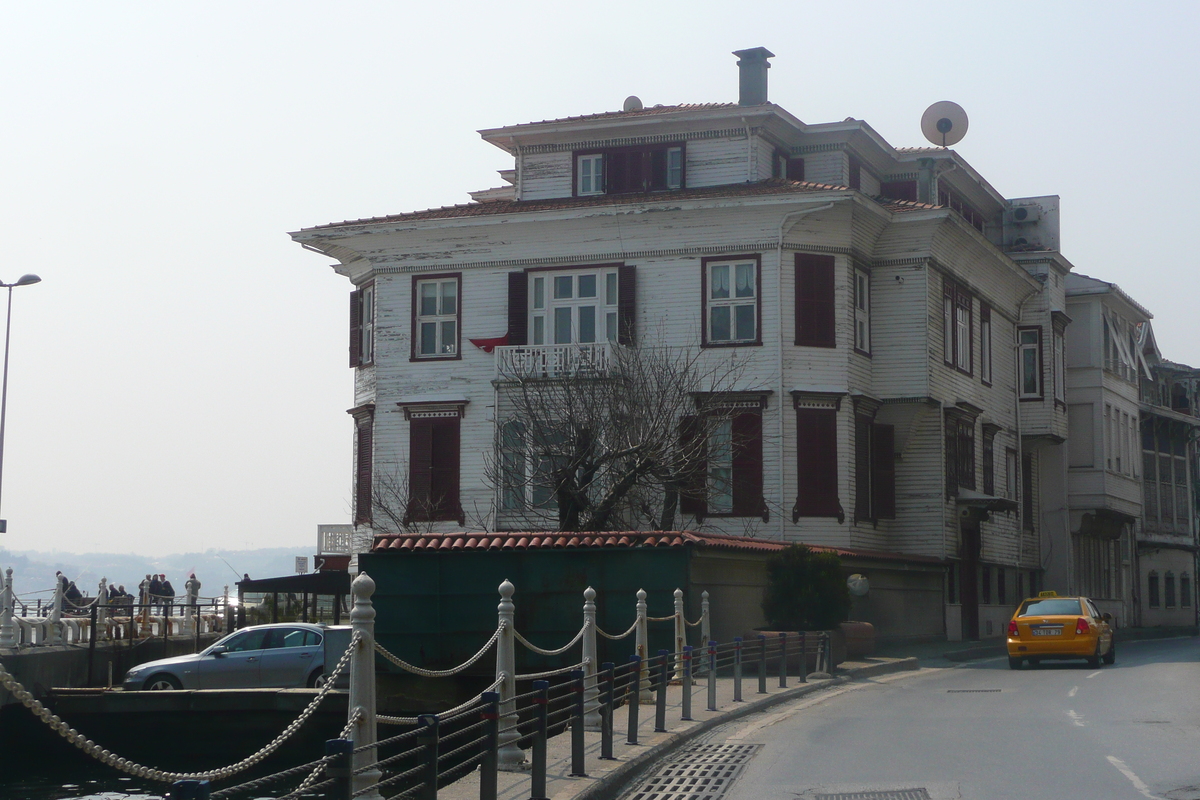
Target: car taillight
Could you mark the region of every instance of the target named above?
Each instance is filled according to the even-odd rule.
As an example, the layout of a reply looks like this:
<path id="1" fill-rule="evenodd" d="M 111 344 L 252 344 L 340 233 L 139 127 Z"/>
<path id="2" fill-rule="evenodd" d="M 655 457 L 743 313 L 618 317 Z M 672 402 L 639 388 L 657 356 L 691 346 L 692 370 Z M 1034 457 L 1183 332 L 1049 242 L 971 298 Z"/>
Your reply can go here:
<path id="1" fill-rule="evenodd" d="M 1013 638 L 1019 638 L 1019 632 L 1018 627 L 1016 621 L 1010 620 L 1008 624 L 1008 637 Z"/>
<path id="2" fill-rule="evenodd" d="M 1078 618 L 1076 629 L 1075 631 L 1076 635 L 1084 635 L 1090 633 L 1090 628 L 1088 622 L 1083 618 Z"/>

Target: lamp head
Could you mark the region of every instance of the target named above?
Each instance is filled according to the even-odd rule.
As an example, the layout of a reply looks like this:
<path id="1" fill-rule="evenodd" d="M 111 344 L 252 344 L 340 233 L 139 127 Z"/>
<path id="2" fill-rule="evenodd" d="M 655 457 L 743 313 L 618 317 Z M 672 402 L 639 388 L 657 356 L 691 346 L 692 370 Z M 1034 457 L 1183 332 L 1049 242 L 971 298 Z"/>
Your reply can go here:
<path id="1" fill-rule="evenodd" d="M 33 284 L 40 282 L 41 278 L 35 274 L 25 274 L 18 279 L 13 285 L 16 286 L 21 286 Z"/>

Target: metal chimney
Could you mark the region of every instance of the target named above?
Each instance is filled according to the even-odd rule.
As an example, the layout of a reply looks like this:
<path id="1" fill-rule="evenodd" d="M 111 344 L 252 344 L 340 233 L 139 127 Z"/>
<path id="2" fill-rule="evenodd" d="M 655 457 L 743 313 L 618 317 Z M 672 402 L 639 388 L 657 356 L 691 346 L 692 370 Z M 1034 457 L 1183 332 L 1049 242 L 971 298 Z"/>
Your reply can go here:
<path id="1" fill-rule="evenodd" d="M 768 102 L 767 89 L 767 71 L 771 65 L 766 60 L 775 56 L 763 46 L 750 49 L 736 51 L 732 54 L 739 57 L 739 105 L 760 105 Z"/>

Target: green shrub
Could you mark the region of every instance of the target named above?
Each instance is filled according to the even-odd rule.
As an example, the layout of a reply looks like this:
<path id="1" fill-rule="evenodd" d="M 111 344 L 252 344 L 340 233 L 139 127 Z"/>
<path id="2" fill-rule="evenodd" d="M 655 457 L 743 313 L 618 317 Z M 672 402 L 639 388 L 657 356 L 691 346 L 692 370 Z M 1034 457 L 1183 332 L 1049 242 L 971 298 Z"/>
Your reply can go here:
<path id="1" fill-rule="evenodd" d="M 814 553 L 806 545 L 792 545 L 770 557 L 767 562 L 767 583 L 762 604 L 762 610 L 770 628 L 776 630 L 829 630 L 848 617 L 851 605 L 851 599 L 836 553 Z"/>

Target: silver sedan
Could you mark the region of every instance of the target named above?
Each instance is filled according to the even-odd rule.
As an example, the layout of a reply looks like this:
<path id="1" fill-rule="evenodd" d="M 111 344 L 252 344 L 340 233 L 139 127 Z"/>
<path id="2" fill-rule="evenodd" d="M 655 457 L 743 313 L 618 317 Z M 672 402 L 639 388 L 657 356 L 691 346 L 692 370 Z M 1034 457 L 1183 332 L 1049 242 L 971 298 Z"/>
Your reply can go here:
<path id="1" fill-rule="evenodd" d="M 273 687 L 314 687 L 321 684 L 324 671 L 323 626 L 303 623 L 281 623 L 248 627 L 230 634 L 199 653 L 147 662 L 128 670 L 122 685 L 127 690 L 216 689 Z"/>

